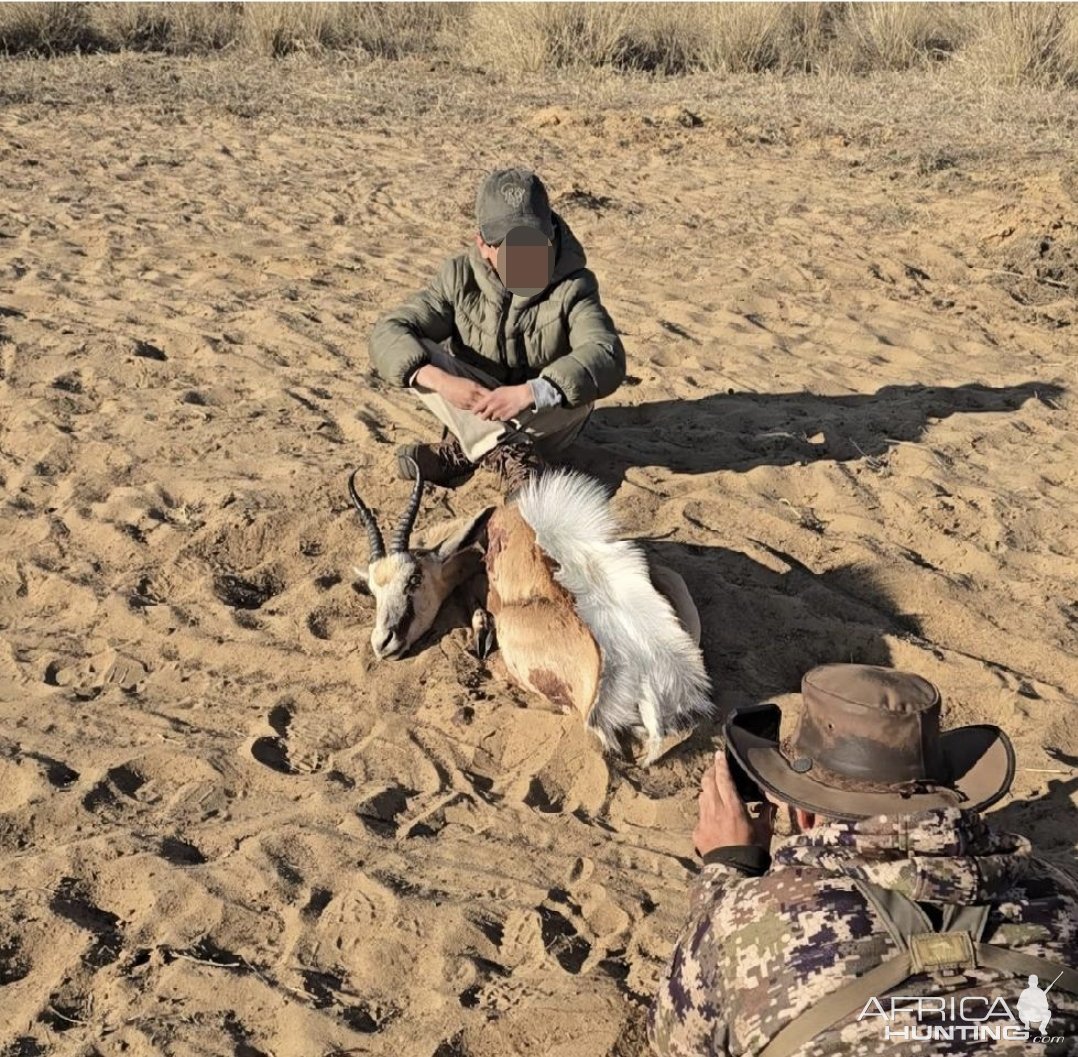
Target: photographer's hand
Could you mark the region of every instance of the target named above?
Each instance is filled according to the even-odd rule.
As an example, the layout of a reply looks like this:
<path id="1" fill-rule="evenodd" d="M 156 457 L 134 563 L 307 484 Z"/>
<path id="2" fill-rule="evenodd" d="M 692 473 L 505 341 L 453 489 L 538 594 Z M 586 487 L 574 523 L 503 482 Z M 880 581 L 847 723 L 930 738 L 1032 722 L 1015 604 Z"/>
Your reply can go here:
<path id="1" fill-rule="evenodd" d="M 774 806 L 765 802 L 760 817 L 752 818 L 738 794 L 723 751 L 715 753 L 713 764 L 704 774 L 701 784 L 698 821 L 692 835 L 697 852 L 702 856 L 715 849 L 724 847 L 758 845 L 767 848 L 770 844 Z"/>

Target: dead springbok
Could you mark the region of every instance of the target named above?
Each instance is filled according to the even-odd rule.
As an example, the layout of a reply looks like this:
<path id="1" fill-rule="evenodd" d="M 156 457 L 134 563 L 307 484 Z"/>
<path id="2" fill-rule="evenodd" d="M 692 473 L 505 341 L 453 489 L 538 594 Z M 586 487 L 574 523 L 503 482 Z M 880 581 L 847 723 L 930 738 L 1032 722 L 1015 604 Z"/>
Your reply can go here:
<path id="1" fill-rule="evenodd" d="M 366 573 L 355 571 L 368 585 L 377 605 L 371 644 L 377 658 L 401 657 L 432 625 L 442 604 L 457 586 L 477 571 L 484 527 L 486 531 L 487 603 L 505 666 L 516 682 L 565 710 L 578 709 L 608 750 L 622 730 L 641 728 L 647 739 L 646 764 L 656 759 L 665 734 L 691 725 L 711 712 L 710 685 L 699 646 L 700 618 L 682 578 L 670 568 L 650 566 L 639 544 L 619 538 L 607 495 L 598 481 L 579 473 L 560 469 L 531 479 L 508 503 L 466 520 L 435 548 L 411 549 L 408 544 L 423 493 L 423 480 L 415 466 L 416 484 L 387 554 L 377 522 L 356 491 L 354 472 L 348 490 L 370 539 L 370 563 Z"/>

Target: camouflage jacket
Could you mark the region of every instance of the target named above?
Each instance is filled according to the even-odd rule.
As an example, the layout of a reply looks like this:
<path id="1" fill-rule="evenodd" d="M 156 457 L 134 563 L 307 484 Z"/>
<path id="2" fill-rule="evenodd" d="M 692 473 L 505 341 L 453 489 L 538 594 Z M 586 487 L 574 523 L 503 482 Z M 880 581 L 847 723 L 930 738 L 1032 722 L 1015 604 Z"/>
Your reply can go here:
<path id="1" fill-rule="evenodd" d="M 991 830 L 977 814 L 950 809 L 916 815 L 827 823 L 777 844 L 769 871 L 754 877 L 724 863 L 705 864 L 692 892 L 690 920 L 681 935 L 650 1015 L 649 1036 L 654 1050 L 663 1057 L 702 1057 L 757 1054 L 794 1016 L 901 950 L 853 881 L 860 880 L 897 891 L 926 906 L 991 904 L 984 941 L 1078 968 L 1078 883 L 1060 869 L 1034 857 L 1027 839 Z M 852 1015 L 799 1049 L 798 1057 L 882 1054 L 894 1057 L 981 1053 L 1047 1057 L 1078 1052 L 1078 996 L 1057 990 L 1048 995 L 1053 1017 L 1045 1035 L 1064 1039 L 1055 1043 L 1028 1041 L 896 1041 L 885 1037 L 883 1017 Z M 1026 979 L 980 968 L 943 980 L 926 974 L 911 978 L 892 994 L 936 996 L 986 996 L 976 1015 L 983 1015 L 991 1002 L 1001 997 L 1014 1015 Z M 933 1022 L 900 1012 L 892 1024 L 896 1028 Z"/>

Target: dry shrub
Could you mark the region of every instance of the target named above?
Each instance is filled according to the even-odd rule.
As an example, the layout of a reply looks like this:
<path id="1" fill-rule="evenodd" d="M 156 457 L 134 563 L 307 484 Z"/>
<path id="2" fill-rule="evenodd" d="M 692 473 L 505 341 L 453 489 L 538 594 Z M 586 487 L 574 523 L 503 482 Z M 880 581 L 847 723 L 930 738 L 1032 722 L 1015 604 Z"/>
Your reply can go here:
<path id="1" fill-rule="evenodd" d="M 114 49 L 145 50 L 160 50 L 178 54 L 194 54 L 216 51 L 235 46 L 241 39 L 244 4 L 223 2 L 193 3 L 106 3 L 93 3 L 92 18 L 99 37 Z"/>
<path id="2" fill-rule="evenodd" d="M 434 52 L 440 45 L 439 37 L 449 20 L 463 17 L 465 6 L 440 3 L 186 3 L 0 3 L 0 49 L 10 53 L 31 52 L 53 55 L 78 49 L 147 50 L 182 54 L 210 52 L 240 46 L 261 54 L 276 55 L 337 49 L 361 49 L 369 54 L 392 59 L 410 54 Z"/>
<path id="3" fill-rule="evenodd" d="M 508 71 L 536 72 L 545 68 L 616 65 L 623 56 L 635 6 L 628 3 L 532 2 L 528 3 L 479 3 L 471 5 L 470 15 L 456 44 L 459 56 L 490 68 Z"/>
<path id="4" fill-rule="evenodd" d="M 957 50 L 967 33 L 973 9 L 962 10 L 960 5 L 940 3 L 904 3 L 868 2 L 849 4 L 836 31 L 837 36 L 830 59 L 831 66 L 857 72 L 876 70 L 902 70 L 921 66 L 945 58 Z"/>
<path id="5" fill-rule="evenodd" d="M 1078 10 L 1066 4 L 1038 3 L 985 4 L 981 11 L 976 34 L 963 56 L 965 62 L 981 79 L 1010 85 L 1027 84 L 1046 86 L 1055 84 L 1078 85 Z"/>
<path id="6" fill-rule="evenodd" d="M 333 47 L 341 35 L 343 18 L 334 10 L 335 5 L 324 3 L 247 3 L 244 8 L 243 23 L 243 42 L 250 49 L 260 54 L 278 56 L 299 52 L 319 51 L 326 47 Z"/>
<path id="7" fill-rule="evenodd" d="M 612 65 L 618 68 L 670 74 L 684 73 L 700 67 L 700 56 L 703 39 L 699 10 L 709 5 L 690 3 L 638 3 L 633 6 L 620 30 L 621 36 L 616 46 Z"/>
<path id="8" fill-rule="evenodd" d="M 763 3 L 736 2 L 701 5 L 697 17 L 700 21 L 702 42 L 699 57 L 701 66 L 708 70 L 730 73 L 757 72 L 782 68 L 788 53 L 791 8 L 795 5 Z"/>
<path id="9" fill-rule="evenodd" d="M 394 60 L 409 54 L 430 53 L 437 48 L 440 35 L 450 16 L 450 5 L 437 3 L 410 3 L 368 2 L 351 4 L 329 3 L 248 3 L 244 5 L 244 41 L 251 49 L 259 53 L 278 56 L 300 51 L 312 52 L 324 50 L 361 49 L 369 54 Z"/>
<path id="10" fill-rule="evenodd" d="M 457 50 L 479 63 L 494 68 L 532 72 L 551 67 L 612 67 L 670 74 L 699 70 L 733 73 L 769 70 L 814 70 L 820 68 L 820 54 L 828 46 L 837 12 L 846 5 L 831 3 L 567 3 L 473 4 Z"/>
<path id="11" fill-rule="evenodd" d="M 13 54 L 27 53 L 50 56 L 78 50 L 93 50 L 101 44 L 91 23 L 89 3 L 50 3 L 0 3 L 0 53 Z"/>
<path id="12" fill-rule="evenodd" d="M 410 55 L 429 55 L 443 50 L 446 38 L 454 27 L 467 17 L 467 5 L 462 3 L 367 2 L 348 6 L 351 12 L 356 42 L 372 55 L 388 59 L 399 58 Z"/>
<path id="13" fill-rule="evenodd" d="M 147 3 L 100 3 L 91 12 L 95 29 L 112 48 L 134 50 L 167 50 L 170 44 L 173 17 L 169 9 L 172 5 Z"/>

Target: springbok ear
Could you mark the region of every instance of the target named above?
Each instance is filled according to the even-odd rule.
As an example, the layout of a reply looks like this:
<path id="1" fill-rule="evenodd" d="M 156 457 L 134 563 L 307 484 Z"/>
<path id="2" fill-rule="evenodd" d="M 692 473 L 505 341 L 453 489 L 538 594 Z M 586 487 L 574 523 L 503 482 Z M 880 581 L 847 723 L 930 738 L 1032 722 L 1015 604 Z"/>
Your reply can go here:
<path id="1" fill-rule="evenodd" d="M 496 508 L 492 506 L 486 508 L 473 518 L 465 521 L 463 525 L 434 548 L 433 553 L 443 562 L 477 542 L 486 528 L 487 523 Z"/>

